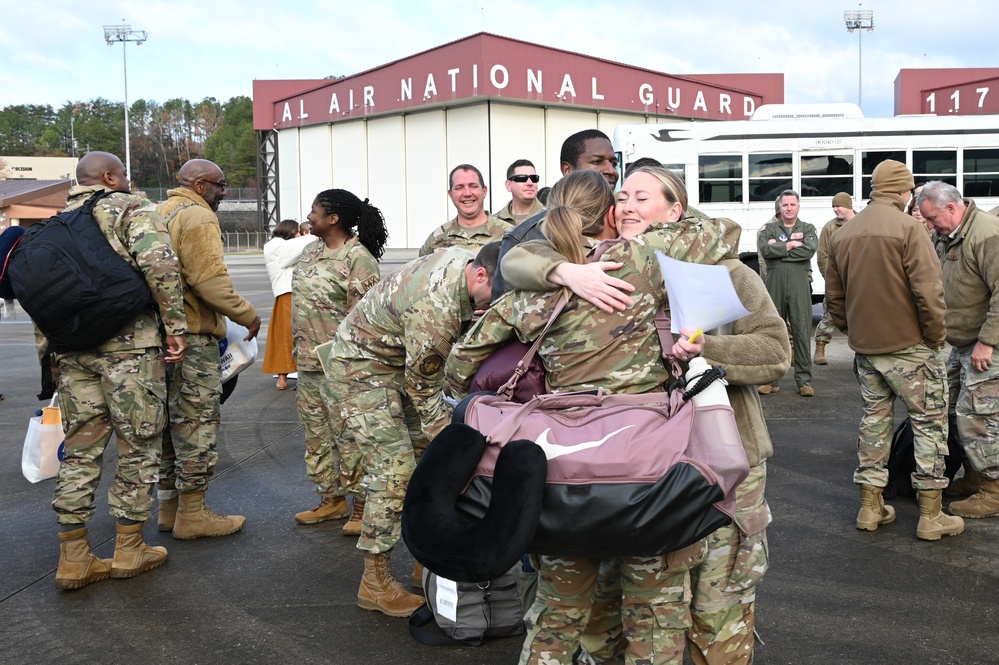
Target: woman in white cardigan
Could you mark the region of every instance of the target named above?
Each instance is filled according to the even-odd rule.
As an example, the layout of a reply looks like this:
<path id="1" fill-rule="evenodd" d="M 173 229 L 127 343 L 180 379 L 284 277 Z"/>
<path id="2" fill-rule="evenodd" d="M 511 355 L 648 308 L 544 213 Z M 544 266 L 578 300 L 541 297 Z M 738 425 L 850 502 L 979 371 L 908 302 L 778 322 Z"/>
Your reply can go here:
<path id="1" fill-rule="evenodd" d="M 283 220 L 275 227 L 271 239 L 264 245 L 263 254 L 275 301 L 267 332 L 264 361 L 262 371 L 266 374 L 278 374 L 277 390 L 287 390 L 287 376 L 297 369 L 292 355 L 293 341 L 291 326 L 291 311 L 292 301 L 291 290 L 293 269 L 308 244 L 315 241 L 315 237 L 310 235 L 300 235 L 298 222 L 291 220 Z"/>

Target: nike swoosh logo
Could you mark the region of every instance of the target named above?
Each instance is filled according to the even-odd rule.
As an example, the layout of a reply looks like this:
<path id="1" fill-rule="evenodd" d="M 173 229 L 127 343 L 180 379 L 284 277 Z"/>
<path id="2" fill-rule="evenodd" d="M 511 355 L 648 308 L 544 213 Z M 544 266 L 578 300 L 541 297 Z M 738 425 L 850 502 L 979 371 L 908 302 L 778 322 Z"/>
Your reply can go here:
<path id="1" fill-rule="evenodd" d="M 548 441 L 548 435 L 551 430 L 550 428 L 545 430 L 540 434 L 535 442 L 544 452 L 548 460 L 565 455 L 588 449 L 597 447 L 603 444 L 613 436 L 634 426 L 628 425 L 608 434 L 600 440 L 584 442 L 568 446 L 562 446 L 553 444 Z"/>

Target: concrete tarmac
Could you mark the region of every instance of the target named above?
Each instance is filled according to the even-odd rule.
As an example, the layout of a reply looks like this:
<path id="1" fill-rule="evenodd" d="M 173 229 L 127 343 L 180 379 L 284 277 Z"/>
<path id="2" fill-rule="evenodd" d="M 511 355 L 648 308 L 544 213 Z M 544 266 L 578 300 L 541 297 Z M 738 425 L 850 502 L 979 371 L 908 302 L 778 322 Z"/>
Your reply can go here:
<path id="1" fill-rule="evenodd" d="M 0 324 L 0 442 L 0 664 L 178 663 L 243 664 L 300 663 L 369 664 L 511 664 L 517 661 L 520 639 L 502 639 L 477 647 L 427 647 L 409 637 L 406 621 L 359 609 L 354 602 L 363 562 L 354 540 L 340 535 L 341 521 L 311 526 L 297 526 L 292 515 L 315 505 L 318 499 L 305 476 L 302 429 L 298 423 L 294 390 L 276 391 L 273 377 L 262 375 L 259 362 L 242 374 L 236 392 L 223 407 L 218 464 L 207 498 L 218 512 L 246 515 L 244 531 L 225 538 L 179 541 L 147 524 L 146 540 L 170 549 L 166 565 L 130 580 L 107 580 L 76 591 L 59 591 L 53 584 L 58 555 L 57 526 L 50 505 L 54 480 L 31 484 L 21 476 L 19 464 L 26 423 L 37 407 L 38 373 L 30 322 L 24 313 Z M 999 519 L 968 520 L 965 534 L 933 543 L 916 540 L 917 506 L 912 499 L 894 499 L 898 520 L 874 533 L 854 529 L 859 493 L 852 481 L 861 404 L 845 337 L 837 336 L 828 348 L 830 365 L 814 368 L 815 398 L 798 397 L 790 371 L 781 383 L 781 393 L 762 398 L 776 452 L 769 464 L 768 496 L 775 518 L 769 530 L 771 567 L 757 595 L 758 665 L 938 664 L 999 663 Z M 256 305 L 265 323 L 261 336 L 261 357 L 273 299 L 260 254 L 226 257 L 238 289 Z M 89 538 L 99 556 L 112 556 L 115 526 L 107 511 L 107 488 L 113 475 L 114 447 L 109 447 Z M 392 555 L 396 577 L 407 581 L 413 560 L 402 544 Z M 396 267 L 405 254 L 392 255 L 382 272 Z"/>

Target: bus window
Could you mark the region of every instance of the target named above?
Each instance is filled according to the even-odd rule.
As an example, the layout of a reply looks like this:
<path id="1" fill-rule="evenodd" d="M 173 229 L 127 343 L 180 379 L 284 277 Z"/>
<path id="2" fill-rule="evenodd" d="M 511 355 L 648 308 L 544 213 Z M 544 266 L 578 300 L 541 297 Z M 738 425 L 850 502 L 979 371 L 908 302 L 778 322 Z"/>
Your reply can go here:
<path id="1" fill-rule="evenodd" d="M 698 159 L 699 203 L 742 203 L 742 155 L 701 155 Z"/>
<path id="2" fill-rule="evenodd" d="M 964 186 L 963 195 L 970 198 L 979 197 L 999 196 L 999 149 L 992 148 L 988 149 L 964 149 Z"/>
<path id="3" fill-rule="evenodd" d="M 846 155 L 802 155 L 801 160 L 801 196 L 831 197 L 840 192 L 845 192 L 853 196 L 854 192 L 853 183 L 854 157 L 851 153 Z"/>
<path id="4" fill-rule="evenodd" d="M 749 174 L 748 188 L 750 201 L 774 201 L 781 192 L 788 189 L 792 189 L 792 182 L 793 170 L 791 153 L 749 154 Z"/>
<path id="5" fill-rule="evenodd" d="M 872 190 L 871 183 L 871 176 L 877 165 L 886 160 L 890 159 L 898 161 L 902 163 L 906 163 L 906 157 L 905 150 L 896 150 L 892 151 L 866 151 L 862 153 L 862 199 L 869 199 Z"/>
<path id="6" fill-rule="evenodd" d="M 940 180 L 956 186 L 957 182 L 957 150 L 913 150 L 913 157 L 912 170 L 915 182 L 920 183 L 935 180 Z"/>

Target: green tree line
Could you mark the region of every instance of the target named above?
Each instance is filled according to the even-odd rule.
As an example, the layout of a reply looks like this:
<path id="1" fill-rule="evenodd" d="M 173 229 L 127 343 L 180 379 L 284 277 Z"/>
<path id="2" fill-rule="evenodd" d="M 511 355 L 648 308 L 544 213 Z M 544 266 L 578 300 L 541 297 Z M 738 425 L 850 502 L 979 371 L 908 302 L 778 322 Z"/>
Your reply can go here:
<path id="1" fill-rule="evenodd" d="M 252 99 L 239 95 L 223 103 L 212 97 L 193 103 L 185 99 L 172 99 L 161 104 L 151 100 L 139 99 L 129 106 L 129 135 L 132 179 L 139 188 L 175 186 L 177 169 L 191 158 L 209 158 L 221 167 L 232 187 L 253 187 L 255 183 L 255 140 L 252 125 Z M 67 102 L 57 110 L 49 105 L 13 105 L 0 108 L 0 155 L 17 156 L 80 156 L 89 151 L 106 151 L 125 158 L 124 104 L 99 98 L 82 102 Z"/>

